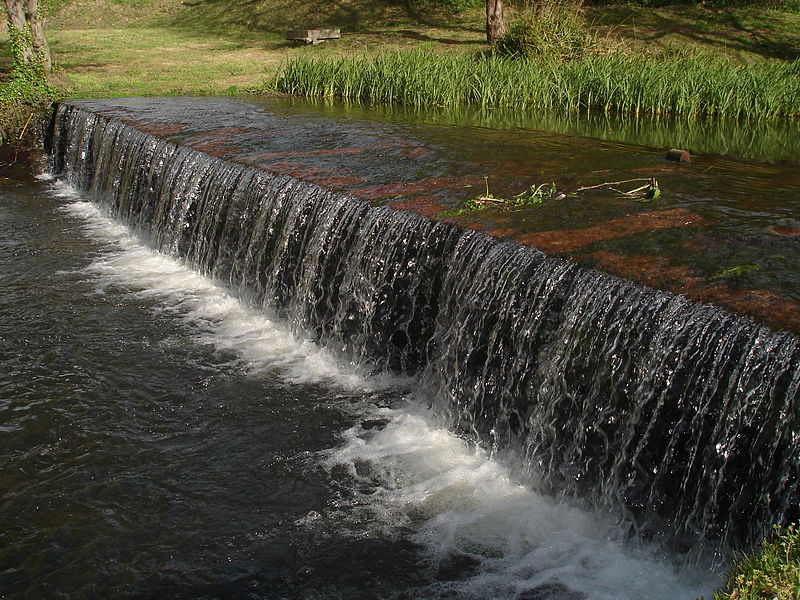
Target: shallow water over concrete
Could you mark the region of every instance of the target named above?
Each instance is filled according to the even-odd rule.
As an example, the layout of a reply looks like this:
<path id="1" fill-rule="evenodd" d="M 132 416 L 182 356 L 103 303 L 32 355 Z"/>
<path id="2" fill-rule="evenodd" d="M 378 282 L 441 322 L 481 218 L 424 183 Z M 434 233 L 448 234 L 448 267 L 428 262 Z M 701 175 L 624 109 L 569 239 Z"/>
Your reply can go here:
<path id="1" fill-rule="evenodd" d="M 521 128 L 495 129 L 481 126 L 444 124 L 441 116 L 386 110 L 377 113 L 356 107 L 329 106 L 280 100 L 180 99 L 83 100 L 79 104 L 102 114 L 117 117 L 163 138 L 179 142 L 206 153 L 305 180 L 335 191 L 346 191 L 373 204 L 386 204 L 436 218 L 445 218 L 505 240 L 514 240 L 648 285 L 726 307 L 775 328 L 800 329 L 800 169 L 792 163 L 763 163 L 716 155 L 695 155 L 691 163 L 681 164 L 665 161 L 666 150 Z M 455 218 L 442 215 L 486 190 L 486 177 L 491 195 L 508 198 L 536 184 L 553 182 L 563 192 L 602 183 L 655 176 L 661 185 L 662 197 L 646 204 L 607 189 L 522 208 L 493 208 Z"/>

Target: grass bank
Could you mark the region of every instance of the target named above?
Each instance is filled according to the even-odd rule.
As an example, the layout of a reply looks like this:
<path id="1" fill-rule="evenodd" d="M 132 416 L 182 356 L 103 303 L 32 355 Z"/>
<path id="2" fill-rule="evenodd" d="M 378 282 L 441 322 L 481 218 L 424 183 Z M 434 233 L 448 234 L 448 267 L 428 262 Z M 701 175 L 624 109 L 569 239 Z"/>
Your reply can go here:
<path id="1" fill-rule="evenodd" d="M 800 116 L 800 61 L 743 63 L 711 55 L 615 53 L 566 61 L 516 59 L 493 54 L 437 53 L 428 49 L 353 58 L 297 58 L 287 63 L 266 87 L 300 96 L 320 96 L 354 101 L 449 107 L 461 105 L 492 106 L 528 110 L 593 111 L 690 117 L 718 117 L 759 120 Z"/>
<path id="2" fill-rule="evenodd" d="M 719 592 L 714 595 L 714 600 L 798 600 L 800 596 L 800 527 L 795 524 L 784 529 L 776 528 L 765 539 L 760 550 L 750 555 L 742 556 L 729 575 L 727 585 Z"/>
<path id="3" fill-rule="evenodd" d="M 435 51 L 478 53 L 487 50 L 481 6 L 452 13 L 441 0 L 391 2 L 384 0 L 307 0 L 303 2 L 281 0 L 49 0 L 58 9 L 47 18 L 46 29 L 63 94 L 71 97 L 150 95 L 196 95 L 241 93 L 261 88 L 287 62 L 312 58 L 349 59 L 423 47 Z M 707 52 L 741 62 L 786 61 L 800 56 L 800 14 L 748 6 L 717 8 L 689 5 L 654 7 L 619 5 L 588 6 L 581 17 L 587 28 L 612 47 L 623 45 L 632 52 L 657 53 L 677 48 L 688 53 Z M 283 39 L 287 29 L 318 26 L 342 28 L 343 39 L 314 46 L 297 46 Z M 521 16 L 513 2 L 508 8 L 509 22 Z"/>
<path id="4" fill-rule="evenodd" d="M 291 2 L 287 0 L 213 0 L 193 1 L 171 0 L 59 0 L 61 8 L 47 20 L 47 34 L 65 95 L 71 97 L 102 97 L 239 94 L 257 90 L 287 60 L 309 56 L 345 57 L 409 48 L 428 43 L 432 44 L 482 46 L 480 12 L 472 11 L 449 19 L 440 9 L 414 11 L 402 3 L 373 0 L 345 0 L 332 4 L 326 0 Z M 344 33 L 343 39 L 315 46 L 299 46 L 284 39 L 286 30 L 310 26 L 340 27 Z"/>

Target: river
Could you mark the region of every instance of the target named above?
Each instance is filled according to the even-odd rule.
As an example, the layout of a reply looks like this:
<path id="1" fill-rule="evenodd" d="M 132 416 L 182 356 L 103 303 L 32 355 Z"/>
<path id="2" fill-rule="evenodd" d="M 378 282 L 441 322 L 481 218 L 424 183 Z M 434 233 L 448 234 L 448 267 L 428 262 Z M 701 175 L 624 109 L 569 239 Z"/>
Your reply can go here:
<path id="1" fill-rule="evenodd" d="M 223 288 L 175 260 L 154 251 L 66 185 L 46 178 L 36 183 L 5 182 L 0 193 L 0 311 L 0 417 L 2 505 L 0 536 L 0 597 L 18 600 L 49 598 L 487 598 L 691 598 L 710 591 L 720 576 L 673 567 L 673 558 L 657 549 L 623 541 L 605 517 L 530 490 L 480 449 L 443 429 L 409 394 L 415 381 L 366 376 L 308 340 L 299 339 L 283 324 L 243 305 Z"/>

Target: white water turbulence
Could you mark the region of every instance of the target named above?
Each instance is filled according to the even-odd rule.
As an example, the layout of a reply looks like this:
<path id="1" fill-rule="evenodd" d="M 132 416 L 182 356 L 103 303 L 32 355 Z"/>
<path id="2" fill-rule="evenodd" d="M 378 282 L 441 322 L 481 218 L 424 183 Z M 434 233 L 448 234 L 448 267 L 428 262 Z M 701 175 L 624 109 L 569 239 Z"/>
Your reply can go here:
<path id="1" fill-rule="evenodd" d="M 353 503 L 375 527 L 409 527 L 412 539 L 423 547 L 426 560 L 434 572 L 456 563 L 466 567 L 467 575 L 454 580 L 436 582 L 419 590 L 417 598 L 504 598 L 578 600 L 672 600 L 708 597 L 721 582 L 719 577 L 697 567 L 672 565 L 670 557 L 656 547 L 621 541 L 616 527 L 603 516 L 536 492 L 516 482 L 507 469 L 476 446 L 433 424 L 422 411 L 383 409 L 372 416 L 376 422 L 386 422 L 385 427 L 354 427 L 346 433 L 346 442 L 326 458 L 326 465 L 332 472 L 344 468 L 359 484 L 360 493 Z"/>
<path id="2" fill-rule="evenodd" d="M 444 575 L 423 597 L 463 593 L 533 599 L 688 597 L 714 587 L 671 572 L 670 561 L 723 563 L 733 550 L 752 548 L 772 525 L 797 521 L 800 492 L 800 340 L 718 308 L 648 288 L 441 221 L 377 205 L 288 176 L 214 157 L 74 104 L 59 107 L 53 134 L 54 173 L 95 204 L 73 204 L 95 236 L 110 240 L 110 250 L 90 267 L 98 278 L 156 296 L 163 309 L 175 312 L 196 328 L 198 340 L 232 354 L 254 371 L 275 372 L 286 379 L 373 389 L 395 376 L 416 378 L 419 397 L 452 433 L 424 428 L 404 412 L 390 414 L 387 427 L 361 425 L 329 465 L 348 465 L 362 502 L 392 531 L 408 530 L 426 548 Z M 514 456 L 513 473 L 564 504 L 553 503 L 516 484 L 499 466 L 466 449 L 455 435 L 502 455 Z M 396 409 L 399 394 L 392 388 L 390 406 Z M 117 229 L 106 215 L 131 228 Z M 610 524 L 598 523 L 599 515 L 609 515 Z"/>
<path id="3" fill-rule="evenodd" d="M 210 345 L 218 351 L 232 353 L 236 358 L 236 366 L 256 375 L 275 373 L 284 381 L 295 383 L 322 382 L 350 389 L 370 390 L 387 387 L 393 383 L 389 377 L 365 377 L 355 369 L 343 364 L 330 352 L 311 341 L 294 335 L 286 325 L 244 305 L 228 291 L 209 278 L 201 275 L 178 260 L 164 255 L 147 247 L 130 232 L 129 228 L 114 221 L 96 204 L 82 200 L 76 191 L 61 181 L 53 184 L 56 195 L 68 201 L 62 208 L 64 212 L 80 219 L 84 233 L 105 246 L 103 252 L 85 269 L 85 273 L 94 278 L 100 292 L 108 285 L 129 287 L 135 295 L 156 299 L 161 310 L 175 314 L 185 321 L 197 343 Z"/>
<path id="4" fill-rule="evenodd" d="M 712 591 L 720 579 L 701 570 L 677 569 L 666 555 L 659 556 L 656 548 L 630 547 L 615 534 L 614 525 L 599 515 L 539 494 L 516 482 L 499 462 L 444 428 L 432 425 L 434 417 L 417 404 L 402 409 L 384 408 L 363 417 L 362 423 L 380 423 L 378 427 L 359 425 L 345 432 L 343 444 L 323 454 L 324 465 L 335 478 L 337 469 L 344 469 L 355 484 L 355 498 L 346 503 L 341 532 L 348 531 L 348 522 L 367 523 L 389 537 L 406 536 L 422 548 L 423 556 L 432 573 L 455 561 L 466 566 L 469 575 L 441 580 L 418 589 L 415 597 L 598 599 L 692 599 Z M 286 325 L 248 307 L 208 277 L 199 274 L 180 262 L 148 248 L 125 227 L 107 216 L 97 204 L 84 201 L 74 189 L 61 182 L 53 182 L 53 193 L 67 202 L 60 209 L 79 220 L 82 231 L 103 247 L 99 255 L 82 271 L 96 282 L 98 294 L 109 286 L 122 286 L 138 297 L 156 300 L 159 309 L 183 319 L 195 343 L 235 355 L 234 366 L 257 377 L 273 373 L 286 382 L 317 382 L 357 390 L 387 389 L 410 381 L 386 375 L 365 376 L 338 360 L 331 352 L 293 334 Z M 313 529 L 319 522 L 311 517 L 304 525 Z"/>

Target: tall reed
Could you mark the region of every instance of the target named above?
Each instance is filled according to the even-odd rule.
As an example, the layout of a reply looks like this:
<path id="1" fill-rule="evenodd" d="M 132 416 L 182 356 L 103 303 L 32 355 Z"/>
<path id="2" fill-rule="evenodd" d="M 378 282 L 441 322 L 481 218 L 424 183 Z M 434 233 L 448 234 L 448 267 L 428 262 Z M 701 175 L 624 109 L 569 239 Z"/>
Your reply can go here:
<path id="1" fill-rule="evenodd" d="M 568 111 L 595 111 L 644 115 L 673 115 L 691 118 L 710 117 L 745 119 L 756 121 L 800 116 L 800 60 L 791 63 L 767 62 L 744 64 L 709 55 L 688 56 L 673 54 L 658 56 L 624 53 L 588 56 L 566 62 L 546 59 L 523 60 L 490 54 L 440 53 L 418 49 L 357 58 L 297 58 L 285 64 L 267 84 L 269 88 L 296 95 L 329 97 L 361 102 L 400 103 L 418 107 L 471 105 L 520 109 L 552 109 Z"/>

